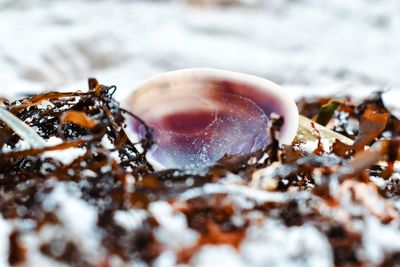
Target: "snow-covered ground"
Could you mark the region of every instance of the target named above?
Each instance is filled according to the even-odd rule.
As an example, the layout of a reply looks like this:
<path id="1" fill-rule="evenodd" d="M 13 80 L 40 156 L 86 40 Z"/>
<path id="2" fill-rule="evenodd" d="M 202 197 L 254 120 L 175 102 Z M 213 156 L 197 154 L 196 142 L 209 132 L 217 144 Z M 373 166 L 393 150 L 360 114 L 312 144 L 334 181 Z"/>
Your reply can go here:
<path id="1" fill-rule="evenodd" d="M 268 78 L 286 87 L 294 95 L 334 92 L 346 93 L 351 92 L 364 95 L 369 91 L 388 86 L 393 88 L 386 96 L 386 100 L 396 105 L 400 81 L 400 2 L 396 0 L 333 0 L 329 1 L 311 0 L 224 0 L 138 1 L 90 1 L 0 0 L 0 94 L 8 96 L 36 90 L 63 89 L 86 89 L 86 77 L 93 76 L 105 84 L 114 84 L 118 86 L 118 97 L 122 97 L 139 82 L 156 73 L 188 67 L 213 67 L 245 72 Z M 230 5 L 217 5 L 212 2 L 234 3 Z M 201 2 L 206 5 L 192 4 Z"/>
<path id="2" fill-rule="evenodd" d="M 78 0 L 62 1 L 28 0 L 0 0 L 0 95 L 12 97 L 25 93 L 59 89 L 65 90 L 86 89 L 88 77 L 95 77 L 103 84 L 118 86 L 117 97 L 122 98 L 139 82 L 157 73 L 188 67 L 212 67 L 249 73 L 264 77 L 283 85 L 294 96 L 333 93 L 342 94 L 351 93 L 362 96 L 373 90 L 388 86 L 393 87 L 385 96 L 385 100 L 390 104 L 399 106 L 400 88 L 400 1 L 396 0 L 264 0 L 130 1 L 98 1 Z M 300 253 L 309 253 L 302 266 L 333 266 L 328 241 L 311 225 L 288 229 L 269 220 L 265 225 L 251 228 L 238 254 L 229 247 L 204 247 L 193 260 L 193 266 L 297 266 Z M 82 226 L 67 225 L 74 229 L 87 229 L 80 238 L 91 237 L 90 242 L 97 244 L 97 235 L 91 231 L 96 227 L 95 209 L 78 198 L 70 197 L 61 185 L 48 204 L 50 208 L 56 204 L 65 203 L 59 214 L 61 219 L 68 220 L 66 213 L 71 211 L 86 214 L 80 222 Z M 371 262 L 380 262 L 384 251 L 391 249 L 397 251 L 400 246 L 398 242 L 385 242 L 389 237 L 398 235 L 398 225 L 383 226 L 371 220 L 366 226 L 365 246 L 363 251 Z M 167 228 L 159 218 L 160 227 L 158 236 L 161 241 L 175 240 L 166 238 L 169 234 L 179 236 L 180 231 L 185 230 L 191 239 L 197 238 L 187 227 L 179 214 L 172 217 L 168 203 L 157 203 L 150 211 L 176 222 L 173 229 Z M 168 250 L 158 260 L 155 266 L 175 266 L 175 260 Z M 0 217 L 1 240 L 6 240 L 12 226 Z M 124 224 L 133 216 L 147 216 L 133 211 L 129 213 L 119 213 L 117 220 Z M 0 242 L 0 266 L 6 266 L 7 243 Z M 37 258 L 29 258 L 28 267 L 39 263 Z M 217 5 L 212 2 L 229 2 L 233 5 Z M 260 248 L 274 253 L 261 254 Z M 136 227 L 132 221 L 127 227 Z M 206 3 L 195 6 L 194 2 Z M 29 252 L 32 257 L 38 253 Z"/>

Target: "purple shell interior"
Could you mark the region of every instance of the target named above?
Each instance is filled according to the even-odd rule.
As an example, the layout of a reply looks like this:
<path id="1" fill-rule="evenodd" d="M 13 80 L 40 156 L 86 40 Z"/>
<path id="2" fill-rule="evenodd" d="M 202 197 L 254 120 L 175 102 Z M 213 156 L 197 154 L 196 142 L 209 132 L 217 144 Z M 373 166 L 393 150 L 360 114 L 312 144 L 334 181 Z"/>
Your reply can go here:
<path id="1" fill-rule="evenodd" d="M 270 141 L 269 135 L 267 131 L 268 121 L 268 116 L 273 112 L 281 114 L 281 108 L 267 92 L 262 92 L 246 85 L 228 81 L 222 81 L 218 80 L 207 83 L 206 93 L 198 100 L 208 102 L 212 108 L 204 108 L 198 107 L 181 110 L 150 119 L 143 118 L 140 114 L 135 114 L 144 120 L 154 131 L 155 144 L 149 153 L 152 159 L 156 161 L 165 168 L 197 168 L 211 165 L 226 155 L 238 155 L 253 152 L 266 146 Z M 130 123 L 131 128 L 140 138 L 144 137 L 144 128 L 137 120 Z M 150 108 L 157 108 L 156 104 Z"/>

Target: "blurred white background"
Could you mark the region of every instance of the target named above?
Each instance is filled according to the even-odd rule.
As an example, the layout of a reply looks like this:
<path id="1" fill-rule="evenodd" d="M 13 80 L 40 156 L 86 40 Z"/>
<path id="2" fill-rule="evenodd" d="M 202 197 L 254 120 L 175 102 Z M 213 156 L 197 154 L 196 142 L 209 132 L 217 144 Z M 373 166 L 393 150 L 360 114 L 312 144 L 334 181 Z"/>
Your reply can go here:
<path id="1" fill-rule="evenodd" d="M 283 85 L 295 95 L 351 92 L 363 96 L 369 91 L 389 86 L 393 88 L 385 97 L 392 104 L 396 104 L 399 98 L 400 78 L 400 1 L 396 0 L 216 0 L 147 1 L 75 0 L 66 1 L 24 0 L 0 0 L 0 95 L 8 96 L 41 90 L 70 89 L 86 89 L 87 77 L 95 77 L 103 84 L 118 86 L 118 97 L 122 97 L 140 81 L 160 72 L 189 67 L 211 67 L 233 70 L 262 76 Z"/>

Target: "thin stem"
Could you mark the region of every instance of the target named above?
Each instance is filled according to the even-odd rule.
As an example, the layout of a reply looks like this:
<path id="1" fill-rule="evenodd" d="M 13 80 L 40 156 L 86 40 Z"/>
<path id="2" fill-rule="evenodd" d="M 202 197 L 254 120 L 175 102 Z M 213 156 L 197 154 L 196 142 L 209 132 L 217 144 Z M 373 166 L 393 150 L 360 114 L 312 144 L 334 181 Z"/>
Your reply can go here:
<path id="1" fill-rule="evenodd" d="M 24 122 L 17 117 L 15 115 L 3 108 L 0 108 L 0 120 L 4 121 L 9 127 L 13 129 L 15 133 L 16 133 L 24 140 L 33 148 L 43 148 L 47 146 L 46 141 Z"/>

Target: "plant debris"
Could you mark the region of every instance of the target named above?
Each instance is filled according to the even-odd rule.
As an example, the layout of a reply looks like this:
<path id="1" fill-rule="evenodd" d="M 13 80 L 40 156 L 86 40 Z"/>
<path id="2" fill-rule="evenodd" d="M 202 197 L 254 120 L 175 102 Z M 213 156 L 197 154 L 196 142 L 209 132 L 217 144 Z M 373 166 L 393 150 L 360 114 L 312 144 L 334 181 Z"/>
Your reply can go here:
<path id="1" fill-rule="evenodd" d="M 118 266 L 140 262 L 150 267 L 167 255 L 176 255 L 169 259 L 173 265 L 182 264 L 194 265 L 205 247 L 228 246 L 239 255 L 249 261 L 248 266 L 257 266 L 251 253 L 257 254 L 262 266 L 277 261 L 278 255 L 264 251 L 260 259 L 258 245 L 279 246 L 279 242 L 271 225 L 275 223 L 288 239 L 298 243 L 298 250 L 281 259 L 297 266 L 326 266 L 308 264 L 307 260 L 321 255 L 306 246 L 307 238 L 317 239 L 328 247 L 326 254 L 335 266 L 400 266 L 400 242 L 382 242 L 379 236 L 392 237 L 400 234 L 399 204 L 400 190 L 399 142 L 400 120 L 383 103 L 380 92 L 363 101 L 350 99 L 302 99 L 298 104 L 300 113 L 327 126 L 327 130 L 354 140 L 353 145 L 339 141 L 329 142 L 320 135 L 317 127 L 309 127 L 316 139 L 308 142 L 295 142 L 290 146 L 280 146 L 276 137 L 285 118 L 271 118 L 270 132 L 273 140 L 269 146 L 248 155 L 232 156 L 226 155 L 212 167 L 202 170 L 168 170 L 156 172 L 146 159 L 146 152 L 153 143 L 151 130 L 138 118 L 121 108 L 113 97 L 116 87 L 100 85 L 95 79 L 89 79 L 89 90 L 66 93 L 55 92 L 32 96 L 12 102 L 4 99 L 4 107 L 47 142 L 45 147 L 30 147 L 26 136 L 17 134 L 7 121 L 0 121 L 0 225 L 7 224 L 12 229 L 3 243 L 8 245 L 7 261 L 10 265 L 23 264 L 30 266 L 39 259 L 53 263 L 62 263 L 72 266 Z M 131 143 L 124 131 L 126 116 L 132 116 L 144 125 L 147 133 L 145 138 L 137 143 Z M 305 235 L 297 237 L 295 229 L 304 229 Z"/>
<path id="2" fill-rule="evenodd" d="M 321 106 L 321 107 L 318 114 L 317 115 L 315 121 L 320 124 L 325 126 L 331 119 L 336 109 L 340 106 L 341 103 L 342 102 L 336 99 L 332 99 L 327 103 Z"/>

